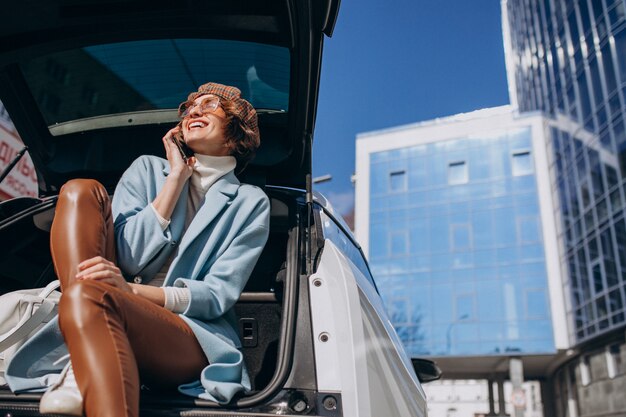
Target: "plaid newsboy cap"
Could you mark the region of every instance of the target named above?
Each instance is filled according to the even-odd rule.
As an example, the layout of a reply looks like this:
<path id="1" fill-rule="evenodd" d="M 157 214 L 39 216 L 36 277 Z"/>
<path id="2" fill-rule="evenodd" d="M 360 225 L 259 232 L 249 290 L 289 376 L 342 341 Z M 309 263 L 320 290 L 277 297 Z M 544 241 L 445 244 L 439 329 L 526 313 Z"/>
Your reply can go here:
<path id="1" fill-rule="evenodd" d="M 238 88 L 217 83 L 210 82 L 200 86 L 197 91 L 189 94 L 188 101 L 191 101 L 202 95 L 211 94 L 219 97 L 222 99 L 232 101 L 235 105 L 237 115 L 250 130 L 252 130 L 257 138 L 259 137 L 258 120 L 256 111 L 250 103 L 241 97 L 241 92 Z"/>

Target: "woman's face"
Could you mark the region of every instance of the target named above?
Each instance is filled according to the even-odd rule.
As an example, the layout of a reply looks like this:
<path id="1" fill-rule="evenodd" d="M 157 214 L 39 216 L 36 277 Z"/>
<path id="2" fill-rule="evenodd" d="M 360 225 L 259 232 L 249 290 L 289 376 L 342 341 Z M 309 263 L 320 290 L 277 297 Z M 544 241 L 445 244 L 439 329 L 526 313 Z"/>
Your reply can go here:
<path id="1" fill-rule="evenodd" d="M 207 99 L 216 97 L 212 95 L 204 95 L 197 97 L 194 101 L 194 105 L 189 107 L 189 114 L 182 119 L 182 132 L 186 145 L 196 153 L 215 156 L 225 156 L 230 155 L 230 150 L 226 145 L 226 139 L 224 131 L 226 120 L 226 114 L 219 104 L 215 109 L 207 108 L 203 109 L 201 103 Z"/>

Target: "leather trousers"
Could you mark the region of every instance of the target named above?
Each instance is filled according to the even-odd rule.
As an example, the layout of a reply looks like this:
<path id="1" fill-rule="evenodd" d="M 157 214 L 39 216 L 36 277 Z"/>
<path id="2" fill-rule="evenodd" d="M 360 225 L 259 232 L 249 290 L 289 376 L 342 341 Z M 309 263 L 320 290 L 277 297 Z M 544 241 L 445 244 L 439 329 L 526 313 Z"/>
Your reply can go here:
<path id="1" fill-rule="evenodd" d="M 88 417 L 103 416 L 138 416 L 140 383 L 156 389 L 174 389 L 178 385 L 198 379 L 201 369 L 208 365 L 206 357 L 188 324 L 177 315 L 137 295 L 117 289 L 109 284 L 91 280 L 74 280 L 78 263 L 95 256 L 101 256 L 115 262 L 115 250 L 110 200 L 104 187 L 95 180 L 73 180 L 62 186 L 51 231 L 51 250 L 56 273 L 61 282 L 62 294 L 59 306 L 59 326 L 68 347 L 77 383 L 83 397 L 85 413 Z"/>

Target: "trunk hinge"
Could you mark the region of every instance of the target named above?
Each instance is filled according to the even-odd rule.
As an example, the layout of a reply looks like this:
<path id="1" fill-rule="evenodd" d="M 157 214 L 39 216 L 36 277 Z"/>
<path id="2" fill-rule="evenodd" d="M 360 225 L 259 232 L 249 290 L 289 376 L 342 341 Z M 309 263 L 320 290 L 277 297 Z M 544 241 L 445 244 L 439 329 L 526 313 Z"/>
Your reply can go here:
<path id="1" fill-rule="evenodd" d="M 312 255 L 313 235 L 312 231 L 313 221 L 313 192 L 312 169 L 312 133 L 305 133 L 306 159 L 305 163 L 307 164 L 306 186 L 306 199 L 307 215 L 305 232 L 306 232 L 305 250 L 306 254 L 306 272 L 308 276 L 313 273 L 313 262 Z"/>

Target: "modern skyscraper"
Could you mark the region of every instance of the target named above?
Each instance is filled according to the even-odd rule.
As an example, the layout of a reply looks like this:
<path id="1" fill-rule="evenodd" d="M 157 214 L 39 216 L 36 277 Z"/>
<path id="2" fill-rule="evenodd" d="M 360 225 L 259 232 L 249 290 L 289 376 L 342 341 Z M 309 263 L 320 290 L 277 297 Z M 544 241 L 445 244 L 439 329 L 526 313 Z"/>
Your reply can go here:
<path id="1" fill-rule="evenodd" d="M 539 110 L 570 128 L 565 130 L 555 127 L 550 134 L 552 185 L 558 196 L 558 209 L 554 212 L 561 244 L 559 258 L 562 268 L 562 283 L 565 293 L 569 339 L 573 354 L 552 374 L 554 393 L 558 400 L 556 416 L 569 416 L 626 413 L 626 401 L 622 395 L 626 381 L 626 349 L 624 345 L 624 329 L 626 325 L 626 224 L 624 213 L 626 184 L 626 132 L 624 126 L 626 87 L 626 6 L 623 0 L 504 0 L 502 4 L 503 24 L 509 86 L 512 103 L 522 112 Z"/>

